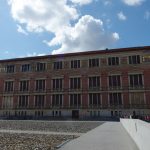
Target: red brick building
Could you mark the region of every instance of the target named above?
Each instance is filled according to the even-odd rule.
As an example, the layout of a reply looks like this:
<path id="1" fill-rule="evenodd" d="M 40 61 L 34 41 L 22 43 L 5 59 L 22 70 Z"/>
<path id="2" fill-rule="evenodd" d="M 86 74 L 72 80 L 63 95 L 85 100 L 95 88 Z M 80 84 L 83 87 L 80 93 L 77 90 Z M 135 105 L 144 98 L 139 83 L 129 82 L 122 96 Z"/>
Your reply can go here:
<path id="1" fill-rule="evenodd" d="M 81 118 L 88 117 L 113 116 L 124 115 L 130 115 L 134 114 L 139 115 L 150 115 L 150 46 L 145 47 L 126 48 L 83 52 L 66 54 L 56 55 L 51 55 L 34 57 L 20 58 L 4 60 L 0 60 L 0 116 L 5 117 L 17 117 L 21 116 L 22 117 L 26 116 L 31 117 L 47 117 L 56 116 Z"/>

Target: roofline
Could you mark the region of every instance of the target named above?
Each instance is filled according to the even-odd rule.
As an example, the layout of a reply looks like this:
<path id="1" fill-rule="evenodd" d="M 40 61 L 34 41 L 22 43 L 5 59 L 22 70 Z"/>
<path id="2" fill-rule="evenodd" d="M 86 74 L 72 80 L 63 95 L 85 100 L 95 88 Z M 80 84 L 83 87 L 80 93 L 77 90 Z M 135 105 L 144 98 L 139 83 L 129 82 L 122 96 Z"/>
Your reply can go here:
<path id="1" fill-rule="evenodd" d="M 84 55 L 99 54 L 105 54 L 122 52 L 137 51 L 146 50 L 150 50 L 150 46 L 141 46 L 139 47 L 135 47 L 119 48 L 111 49 L 99 50 L 87 51 L 81 52 L 67 53 L 63 54 L 49 55 L 40 56 L 28 57 L 16 58 L 8 59 L 0 60 L 0 63 L 8 62 L 17 61 L 35 60 L 40 59 L 54 58 L 61 57 L 61 58 L 64 57 L 77 56 Z"/>

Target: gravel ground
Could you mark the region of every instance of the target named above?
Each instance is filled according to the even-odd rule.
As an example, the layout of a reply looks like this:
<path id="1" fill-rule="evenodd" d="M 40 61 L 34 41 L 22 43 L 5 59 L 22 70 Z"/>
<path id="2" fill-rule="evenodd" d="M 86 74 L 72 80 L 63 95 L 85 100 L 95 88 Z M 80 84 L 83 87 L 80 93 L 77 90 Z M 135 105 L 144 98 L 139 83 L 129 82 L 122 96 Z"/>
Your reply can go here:
<path id="1" fill-rule="evenodd" d="M 0 150 L 53 150 L 57 149 L 55 147 L 69 139 L 73 139 L 78 137 L 74 135 L 63 135 L 65 134 L 60 135 L 56 135 L 57 132 L 62 133 L 60 132 L 67 133 L 85 133 L 90 130 L 104 123 L 105 122 L 100 122 L 92 121 L 94 122 L 82 121 L 44 121 L 16 120 L 0 120 L 0 130 L 2 131 L 0 134 Z M 17 133 L 17 131 L 16 130 L 27 131 L 31 134 L 25 133 Z M 41 132 L 41 134 L 33 134 L 32 131 L 41 131 Z M 10 130 L 14 130 L 15 132 L 10 134 Z M 1 130 L 5 130 L 9 131 L 8 133 L 6 133 Z M 55 132 L 55 134 L 49 134 L 48 133 L 49 132 Z M 42 131 L 47 133 L 43 135 Z"/>
<path id="2" fill-rule="evenodd" d="M 23 134 L 9 134 L 1 133 L 0 136 L 0 150 L 53 150 L 57 149 L 54 147 L 57 146 L 62 143 L 69 139 L 71 140 L 71 139 L 75 138 L 74 136 L 52 135 L 41 135 Z"/>
<path id="3" fill-rule="evenodd" d="M 104 123 L 105 122 L 100 122 L 92 121 L 94 122 L 82 121 L 32 121 L 10 120 L 11 121 L 5 120 L 1 120 L 0 123 L 0 130 L 4 129 L 11 130 L 25 130 L 42 131 L 46 131 L 63 132 L 70 132 L 81 133 L 85 133 L 90 130 L 97 127 L 98 126 Z"/>

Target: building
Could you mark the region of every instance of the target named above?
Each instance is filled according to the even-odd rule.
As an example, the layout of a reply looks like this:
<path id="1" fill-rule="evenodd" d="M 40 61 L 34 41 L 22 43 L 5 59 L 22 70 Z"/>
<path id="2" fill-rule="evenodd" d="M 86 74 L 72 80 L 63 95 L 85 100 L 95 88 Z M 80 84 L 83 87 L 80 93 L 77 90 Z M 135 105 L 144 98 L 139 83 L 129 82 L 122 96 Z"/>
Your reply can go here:
<path id="1" fill-rule="evenodd" d="M 62 117 L 84 118 L 91 117 L 109 116 L 128 115 L 150 115 L 150 46 L 141 47 L 125 48 L 84 52 L 55 55 L 10 59 L 6 60 L 0 60 L 0 116 L 5 117 Z"/>

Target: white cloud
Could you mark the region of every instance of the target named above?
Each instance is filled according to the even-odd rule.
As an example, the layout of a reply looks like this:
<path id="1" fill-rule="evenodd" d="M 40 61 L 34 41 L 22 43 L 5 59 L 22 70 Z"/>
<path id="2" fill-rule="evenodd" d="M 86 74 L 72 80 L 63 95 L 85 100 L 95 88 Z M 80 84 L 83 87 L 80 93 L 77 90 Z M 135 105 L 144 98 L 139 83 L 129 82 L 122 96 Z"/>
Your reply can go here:
<path id="1" fill-rule="evenodd" d="M 102 49 L 112 45 L 114 43 L 119 39 L 118 33 L 112 33 L 105 31 L 102 21 L 91 16 L 87 15 L 83 16 L 78 20 L 79 14 L 77 10 L 77 5 L 73 6 L 67 2 L 71 1 L 80 5 L 87 4 L 94 0 L 38 0 L 9 0 L 9 4 L 11 8 L 11 12 L 13 19 L 19 24 L 18 28 L 20 31 L 25 33 L 26 31 L 31 32 L 41 32 L 45 31 L 49 33 L 54 33 L 54 38 L 50 42 L 42 41 L 50 46 L 61 46 L 58 50 L 53 51 L 53 53 L 61 53 L 81 51 L 91 50 L 98 49 Z M 23 31 L 22 25 L 27 28 Z M 71 21 L 75 22 L 74 25 L 70 23 Z"/>
<path id="2" fill-rule="evenodd" d="M 34 52 L 33 53 L 29 53 L 28 52 L 27 57 L 39 56 L 43 56 L 47 54 L 43 53 L 38 53 Z M 22 56 L 21 55 L 21 57 L 22 57 Z"/>
<path id="3" fill-rule="evenodd" d="M 69 0 L 72 1 L 74 3 L 81 5 L 85 5 L 91 3 L 92 3 L 93 0 Z"/>
<path id="4" fill-rule="evenodd" d="M 66 28 L 61 32 L 57 33 L 55 38 L 51 40 L 48 44 L 51 46 L 57 45 L 59 44 L 62 46 L 58 49 L 53 51 L 52 54 L 66 53 L 70 52 L 85 51 L 90 50 L 103 49 L 111 45 L 117 41 L 118 39 L 119 41 L 119 37 L 118 33 L 109 33 L 104 30 L 102 21 L 94 18 L 92 16 L 86 15 L 87 16 L 82 16 L 79 20 L 75 25 L 74 27 L 70 27 Z"/>
<path id="5" fill-rule="evenodd" d="M 52 0 L 54 1 L 46 0 L 9 0 L 9 4 L 11 7 L 11 13 L 13 18 L 18 22 L 22 24 L 26 24 L 27 26 L 27 30 L 31 32 L 35 31 L 36 32 L 40 32 L 44 30 L 52 32 L 54 32 L 60 29 L 60 27 L 67 26 L 70 24 L 70 20 L 74 20 L 78 18 L 78 14 L 76 9 L 72 6 L 67 5 L 67 0 Z"/>
<path id="6" fill-rule="evenodd" d="M 140 5 L 146 0 L 122 0 L 124 3 L 130 6 L 135 6 Z"/>
<path id="7" fill-rule="evenodd" d="M 29 35 L 28 34 L 20 25 L 17 25 L 17 30 L 20 34 L 21 33 L 25 35 Z"/>
<path id="8" fill-rule="evenodd" d="M 119 12 L 117 15 L 119 20 L 125 21 L 127 18 L 124 14 L 123 12 Z"/>
<path id="9" fill-rule="evenodd" d="M 149 20 L 150 18 L 150 11 L 146 11 L 144 15 L 144 19 Z"/>
<path id="10" fill-rule="evenodd" d="M 110 0 L 107 0 L 103 1 L 103 3 L 106 7 L 107 6 L 112 4 L 112 1 Z"/>

